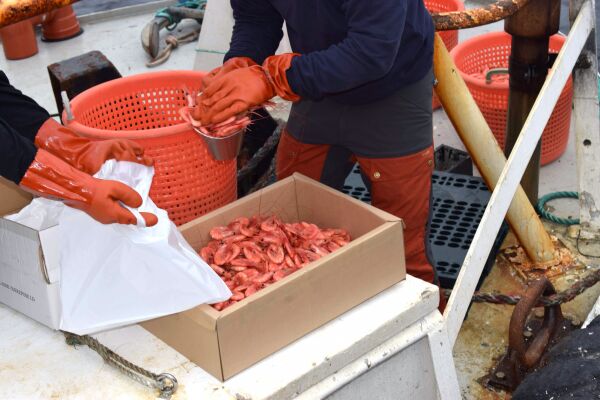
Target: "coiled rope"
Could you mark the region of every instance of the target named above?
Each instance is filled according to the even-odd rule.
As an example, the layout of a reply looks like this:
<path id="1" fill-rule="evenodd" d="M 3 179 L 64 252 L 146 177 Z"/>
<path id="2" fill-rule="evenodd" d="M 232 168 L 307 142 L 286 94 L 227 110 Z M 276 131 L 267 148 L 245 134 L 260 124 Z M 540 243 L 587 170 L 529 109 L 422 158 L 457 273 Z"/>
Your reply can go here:
<path id="1" fill-rule="evenodd" d="M 563 198 L 571 198 L 578 199 L 579 197 L 578 192 L 570 191 L 560 191 L 547 194 L 541 197 L 538 201 L 536 205 L 536 211 L 544 218 L 550 221 L 558 224 L 567 225 L 572 225 L 581 223 L 579 219 L 567 218 L 558 217 L 547 211 L 545 207 L 546 203 L 552 200 Z"/>

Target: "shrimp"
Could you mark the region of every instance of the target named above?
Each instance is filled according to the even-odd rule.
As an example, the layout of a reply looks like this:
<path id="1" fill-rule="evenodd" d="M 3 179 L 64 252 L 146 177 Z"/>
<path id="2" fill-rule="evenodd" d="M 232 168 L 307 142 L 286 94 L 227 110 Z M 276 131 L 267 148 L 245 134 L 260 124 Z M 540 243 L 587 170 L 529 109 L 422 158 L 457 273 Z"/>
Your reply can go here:
<path id="1" fill-rule="evenodd" d="M 256 243 L 248 241 L 244 241 L 240 243 L 245 257 L 250 260 L 256 263 L 263 261 L 262 250 Z"/>
<path id="2" fill-rule="evenodd" d="M 216 250 L 212 248 L 207 246 L 201 249 L 200 254 L 201 257 L 205 262 L 210 263 L 212 262 L 215 251 Z"/>
<path id="3" fill-rule="evenodd" d="M 225 270 L 221 267 L 215 264 L 210 264 L 210 266 L 218 275 L 222 276 L 224 274 Z"/>
<path id="4" fill-rule="evenodd" d="M 285 256 L 283 248 L 280 246 L 275 245 L 271 244 L 267 249 L 267 255 L 271 262 L 272 262 L 276 264 L 280 264 L 284 262 Z"/>
<path id="5" fill-rule="evenodd" d="M 249 286 L 248 287 L 245 291 L 245 296 L 248 297 L 253 294 L 257 292 L 260 288 L 261 287 L 257 284 L 253 284 Z"/>
<path id="6" fill-rule="evenodd" d="M 234 232 L 227 227 L 216 227 L 211 229 L 209 235 L 210 233 L 211 238 L 215 239 L 216 240 L 222 240 L 230 236 L 234 236 Z"/>
<path id="7" fill-rule="evenodd" d="M 239 255 L 241 250 L 239 246 L 235 244 L 222 244 L 219 248 L 214 255 L 214 263 L 221 266 L 229 262 L 234 259 Z"/>
<path id="8" fill-rule="evenodd" d="M 261 223 L 260 227 L 262 231 L 268 232 L 272 232 L 276 229 L 278 225 L 276 220 L 274 216 L 271 216 Z"/>
<path id="9" fill-rule="evenodd" d="M 245 297 L 244 293 L 240 292 L 238 292 L 234 291 L 232 296 L 230 299 L 230 300 L 235 301 L 239 301 L 244 299 Z"/>
<path id="10" fill-rule="evenodd" d="M 210 232 L 211 240 L 199 253 L 222 279 L 232 292 L 232 296 L 228 301 L 214 304 L 214 308 L 220 311 L 270 285 L 283 279 L 289 275 L 328 254 L 339 249 L 351 240 L 349 233 L 343 229 L 320 229 L 317 225 L 306 222 L 284 223 L 274 215 L 266 217 L 256 215 L 249 218 L 238 217 L 225 226 L 212 228 Z M 241 121 L 230 121 L 229 127 Z M 225 128 L 225 124 L 218 129 Z"/>

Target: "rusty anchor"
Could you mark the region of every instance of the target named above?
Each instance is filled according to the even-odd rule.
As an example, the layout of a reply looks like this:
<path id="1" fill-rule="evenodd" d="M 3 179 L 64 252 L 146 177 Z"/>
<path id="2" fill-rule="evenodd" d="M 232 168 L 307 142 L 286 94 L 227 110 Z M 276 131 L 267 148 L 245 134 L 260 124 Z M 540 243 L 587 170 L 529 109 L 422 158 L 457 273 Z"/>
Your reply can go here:
<path id="1" fill-rule="evenodd" d="M 515 307 L 509 324 L 509 345 L 506 353 L 490 374 L 482 378 L 480 382 L 486 386 L 512 392 L 521 383 L 525 376 L 542 366 L 546 352 L 572 329 L 573 325 L 563 317 L 560 305 L 544 306 L 543 321 L 539 322 L 542 314 L 536 311 L 535 318 L 529 318 L 542 296 L 548 296 L 556 293 L 554 287 L 546 277 L 530 282 L 525 293 Z"/>

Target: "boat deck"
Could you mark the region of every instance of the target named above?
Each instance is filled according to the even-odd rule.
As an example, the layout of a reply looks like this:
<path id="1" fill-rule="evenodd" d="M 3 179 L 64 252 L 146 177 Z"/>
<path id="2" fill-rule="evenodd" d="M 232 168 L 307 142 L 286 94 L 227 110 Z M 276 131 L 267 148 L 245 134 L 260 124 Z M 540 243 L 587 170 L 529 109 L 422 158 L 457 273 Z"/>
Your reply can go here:
<path id="1" fill-rule="evenodd" d="M 93 50 L 99 50 L 113 62 L 122 75 L 131 75 L 149 71 L 164 70 L 193 69 L 196 53 L 195 44 L 186 44 L 175 50 L 167 62 L 151 70 L 144 64 L 149 61 L 140 44 L 140 33 L 145 24 L 151 20 L 155 9 L 174 2 L 159 1 L 147 4 L 134 4 L 125 9 L 95 12 L 88 15 L 81 14 L 91 11 L 81 7 L 80 19 L 85 34 L 67 41 L 52 43 L 39 42 L 39 54 L 25 60 L 9 61 L 0 56 L 0 70 L 4 71 L 14 85 L 53 113 L 57 110 L 46 69 L 47 65 Z M 477 380 L 488 372 L 493 362 L 506 348 L 508 324 L 512 307 L 508 306 L 474 303 L 462 328 L 454 350 L 456 363 L 464 399 L 505 399 L 504 394 L 484 390 Z M 556 191 L 577 191 L 575 148 L 572 136 L 566 151 L 558 160 L 542 168 L 540 174 L 540 195 Z M 523 286 L 510 267 L 500 260 L 491 271 L 482 288 L 486 292 L 518 293 Z M 434 111 L 434 137 L 435 145 L 445 144 L 457 148 L 465 149 L 442 109 Z M 564 313 L 580 321 L 584 319 L 600 291 L 600 287 L 595 287 L 564 307 Z M 578 216 L 578 202 L 574 200 L 553 201 L 558 216 Z M 503 22 L 487 26 L 461 31 L 460 40 L 486 32 L 503 30 Z M 574 239 L 569 238 L 564 227 L 547 224 L 548 228 L 576 252 Z M 575 271 L 557 279 L 555 283 L 561 288 L 577 280 L 582 271 Z M 196 22 L 185 22 L 175 32 L 190 29 Z M 80 357 L 97 357 L 91 351 L 80 351 Z M 148 352 L 148 367 L 156 364 L 152 359 L 152 348 Z M 467 8 L 481 6 L 478 2 L 466 1 Z M 0 368 L 0 377 L 8 378 L 9 374 L 5 368 Z M 505 242 L 505 246 L 511 245 L 513 240 L 510 234 Z M 148 3 L 143 1 L 132 0 L 131 3 Z M 280 117 L 285 117 L 285 112 L 280 110 Z M 66 346 L 64 351 L 74 351 Z M 25 386 L 31 382 L 22 382 Z"/>

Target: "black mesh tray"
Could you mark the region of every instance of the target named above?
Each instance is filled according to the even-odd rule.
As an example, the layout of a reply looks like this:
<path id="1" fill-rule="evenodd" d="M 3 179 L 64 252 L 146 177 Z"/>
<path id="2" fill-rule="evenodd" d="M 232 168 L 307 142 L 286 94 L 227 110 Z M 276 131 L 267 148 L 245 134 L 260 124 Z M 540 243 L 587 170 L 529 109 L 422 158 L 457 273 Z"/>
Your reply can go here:
<path id="1" fill-rule="evenodd" d="M 429 235 L 429 243 L 434 265 L 443 288 L 452 288 L 456 280 L 465 257 L 490 198 L 491 194 L 481 178 L 447 172 L 435 171 L 432 180 L 432 197 L 431 220 Z M 355 167 L 346 180 L 343 192 L 370 204 L 370 193 L 362 179 L 359 168 Z M 477 289 L 489 272 L 494 263 L 496 255 L 508 231 L 507 223 L 503 223 L 485 266 Z"/>

